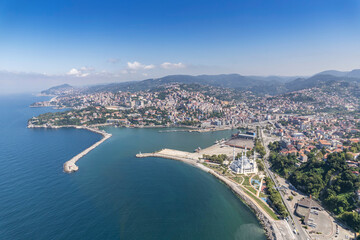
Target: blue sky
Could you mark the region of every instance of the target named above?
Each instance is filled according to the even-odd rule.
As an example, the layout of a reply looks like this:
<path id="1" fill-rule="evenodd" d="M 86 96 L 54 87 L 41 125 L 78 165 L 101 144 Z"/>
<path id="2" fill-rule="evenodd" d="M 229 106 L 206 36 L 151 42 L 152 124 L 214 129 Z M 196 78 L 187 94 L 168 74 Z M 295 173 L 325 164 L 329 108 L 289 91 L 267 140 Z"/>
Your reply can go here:
<path id="1" fill-rule="evenodd" d="M 169 74 L 198 74 L 239 73 L 245 75 L 309 75 L 327 69 L 348 70 L 360 67 L 360 1 L 348 0 L 250 0 L 227 1 L 203 0 L 161 1 L 120 1 L 32 0 L 0 0 L 0 71 L 21 74 L 35 73 L 43 75 L 43 79 L 35 84 L 46 83 L 44 76 L 70 78 L 80 84 L 111 81 L 122 81 L 158 77 Z"/>

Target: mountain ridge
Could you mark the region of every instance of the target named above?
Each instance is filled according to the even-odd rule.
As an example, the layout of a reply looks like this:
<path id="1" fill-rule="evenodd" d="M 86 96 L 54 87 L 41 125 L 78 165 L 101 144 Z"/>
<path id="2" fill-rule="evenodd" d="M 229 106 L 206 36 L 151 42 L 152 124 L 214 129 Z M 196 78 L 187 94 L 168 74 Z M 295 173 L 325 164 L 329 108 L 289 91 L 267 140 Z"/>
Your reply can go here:
<path id="1" fill-rule="evenodd" d="M 137 81 L 118 82 L 106 84 L 99 84 L 81 88 L 81 91 L 92 93 L 90 92 L 113 91 L 128 91 L 132 92 L 139 91 L 148 90 L 168 84 L 176 83 L 185 84 L 197 84 L 223 88 L 234 89 L 240 91 L 251 91 L 257 94 L 264 94 L 275 95 L 310 88 L 322 86 L 326 84 L 332 84 L 338 82 L 345 82 L 353 84 L 360 84 L 360 69 L 356 69 L 348 72 L 344 72 L 333 70 L 324 71 L 309 77 L 292 77 L 270 76 L 266 77 L 252 76 L 246 76 L 238 74 L 198 75 L 169 75 L 159 78 L 153 78 Z M 75 89 L 75 88 L 67 84 L 61 84 L 63 85 L 56 86 L 42 92 L 47 94 L 56 92 L 61 90 L 65 90 L 69 91 Z"/>

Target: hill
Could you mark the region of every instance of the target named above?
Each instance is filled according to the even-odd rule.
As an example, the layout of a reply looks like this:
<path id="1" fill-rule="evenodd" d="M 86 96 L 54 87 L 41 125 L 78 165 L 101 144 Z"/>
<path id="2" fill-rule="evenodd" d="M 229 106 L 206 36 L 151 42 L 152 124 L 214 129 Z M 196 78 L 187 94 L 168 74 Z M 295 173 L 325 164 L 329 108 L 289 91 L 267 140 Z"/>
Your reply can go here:
<path id="1" fill-rule="evenodd" d="M 41 94 L 46 95 L 61 95 L 65 93 L 69 93 L 69 92 L 74 90 L 75 88 L 68 84 L 63 84 L 61 85 L 55 86 L 41 92 Z"/>
<path id="2" fill-rule="evenodd" d="M 311 88 L 316 87 L 320 87 L 333 84 L 342 82 L 351 84 L 355 84 L 355 85 L 360 83 L 360 78 L 348 77 L 341 77 L 328 74 L 318 74 L 308 78 L 299 78 L 289 82 L 285 83 L 285 88 L 288 92 Z"/>
<path id="3" fill-rule="evenodd" d="M 185 75 L 171 75 L 160 78 L 154 79 L 148 79 L 141 81 L 124 82 L 120 83 L 115 83 L 103 85 L 97 85 L 89 87 L 88 91 L 92 92 L 105 91 L 137 91 L 150 89 L 158 87 L 167 84 L 175 83 L 194 84 L 206 85 L 210 86 L 240 90 L 250 90 L 255 92 L 264 93 L 270 93 L 269 89 L 273 89 L 281 85 L 280 81 L 266 80 L 259 79 L 255 77 L 244 76 L 237 74 L 223 74 L 219 75 L 201 75 L 197 76 Z"/>
<path id="4" fill-rule="evenodd" d="M 315 75 L 330 75 L 338 77 L 356 78 L 360 78 L 360 69 L 355 69 L 351 71 L 345 71 L 329 70 L 321 72 Z"/>
<path id="5" fill-rule="evenodd" d="M 85 92 L 89 93 L 105 91 L 115 92 L 120 91 L 128 91 L 132 92 L 137 91 L 149 90 L 173 83 L 188 84 L 195 84 L 214 87 L 231 89 L 239 91 L 250 91 L 258 95 L 263 95 L 265 94 L 274 95 L 292 92 L 315 87 L 320 87 L 337 83 L 344 83 L 349 84 L 348 86 L 360 85 L 360 70 L 357 69 L 349 72 L 343 72 L 332 70 L 322 72 L 310 77 L 285 77 L 271 76 L 267 77 L 251 76 L 245 76 L 237 74 L 203 75 L 194 76 L 188 75 L 171 75 L 160 78 L 153 78 L 140 81 L 133 81 L 95 85 L 78 89 L 66 84 L 54 87 L 51 88 L 42 92 L 42 94 L 53 95 L 58 95 L 61 93 L 73 93 L 77 91 Z"/>

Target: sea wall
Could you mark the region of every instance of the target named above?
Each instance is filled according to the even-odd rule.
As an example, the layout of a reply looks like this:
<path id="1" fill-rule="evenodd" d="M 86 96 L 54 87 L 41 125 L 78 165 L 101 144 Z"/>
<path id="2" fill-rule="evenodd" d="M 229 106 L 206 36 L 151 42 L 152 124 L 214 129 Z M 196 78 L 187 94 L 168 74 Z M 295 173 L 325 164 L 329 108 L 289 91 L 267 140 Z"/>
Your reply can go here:
<path id="1" fill-rule="evenodd" d="M 238 189 L 234 189 L 234 187 L 230 185 L 225 182 L 215 174 L 214 173 L 209 171 L 209 173 L 216 177 L 217 179 L 227 185 L 235 195 L 236 195 L 251 209 L 252 209 L 256 216 L 259 221 L 263 227 L 268 240 L 273 240 L 278 239 L 276 236 L 275 230 L 273 226 L 273 221 L 271 220 L 266 216 L 262 212 L 257 205 L 255 205 L 253 201 L 245 194 L 241 191 L 238 191 Z"/>
<path id="2" fill-rule="evenodd" d="M 192 159 L 188 159 L 180 157 L 164 154 L 157 152 L 152 153 L 140 153 L 135 156 L 139 158 L 150 157 L 157 157 L 175 160 L 181 161 L 189 164 L 199 168 L 204 171 L 209 173 L 216 177 L 219 180 L 228 186 L 232 191 L 235 194 L 248 206 L 253 210 L 257 218 L 263 227 L 268 240 L 284 239 L 281 234 L 275 225 L 274 221 L 270 216 L 263 212 L 263 210 L 248 196 L 240 189 L 239 190 L 238 185 L 232 182 L 211 169 L 208 168 L 200 163 L 199 163 Z"/>
<path id="3" fill-rule="evenodd" d="M 75 156 L 71 159 L 63 164 L 63 168 L 64 172 L 68 173 L 72 173 L 73 172 L 78 171 L 79 167 L 76 164 L 77 161 L 84 156 L 94 149 L 102 143 L 112 136 L 112 134 L 107 133 L 104 131 L 97 129 L 89 127 L 83 126 L 69 125 L 59 126 L 39 125 L 33 125 L 29 124 L 27 128 L 48 128 L 53 129 L 66 128 L 70 128 L 83 129 L 97 133 L 102 135 L 104 137 L 103 138 L 86 149 L 80 153 Z"/>
<path id="4" fill-rule="evenodd" d="M 70 161 L 65 162 L 63 166 L 64 172 L 69 173 L 71 173 L 79 170 L 78 166 L 76 164 L 77 161 L 84 156 L 94 149 L 109 138 L 111 137 L 111 134 L 105 134 L 103 138 L 91 146 L 69 160 Z"/>

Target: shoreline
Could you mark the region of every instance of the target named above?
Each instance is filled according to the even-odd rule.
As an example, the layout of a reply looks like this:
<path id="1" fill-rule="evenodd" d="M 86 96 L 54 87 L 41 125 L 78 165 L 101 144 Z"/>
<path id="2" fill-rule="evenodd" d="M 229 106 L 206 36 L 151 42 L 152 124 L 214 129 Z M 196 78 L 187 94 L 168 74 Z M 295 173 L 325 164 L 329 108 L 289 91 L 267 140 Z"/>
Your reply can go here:
<path id="1" fill-rule="evenodd" d="M 79 168 L 76 164 L 76 162 L 101 144 L 112 136 L 113 135 L 105 132 L 105 131 L 89 127 L 79 126 L 70 125 L 58 126 L 46 126 L 28 125 L 28 128 L 47 128 L 54 129 L 67 128 L 84 129 L 95 133 L 100 134 L 104 137 L 98 141 L 75 156 L 63 164 L 63 171 L 66 173 L 71 173 L 75 172 L 79 170 Z"/>
<path id="2" fill-rule="evenodd" d="M 204 133 L 205 132 L 213 132 L 220 131 L 233 130 L 239 128 L 236 126 L 233 127 L 229 126 L 224 127 L 206 128 L 200 128 L 188 126 L 178 125 L 169 125 L 171 126 L 163 125 L 156 125 L 152 126 L 148 125 L 135 125 L 133 126 L 118 126 L 120 128 L 157 128 L 161 129 L 170 128 L 182 128 L 181 130 L 177 130 L 177 131 L 190 132 Z M 110 124 L 106 126 L 114 126 L 114 127 L 117 125 L 115 125 Z"/>
<path id="3" fill-rule="evenodd" d="M 275 223 L 275 220 L 270 216 L 255 202 L 236 184 L 230 180 L 219 174 L 213 170 L 203 165 L 192 158 L 180 157 L 160 153 L 160 152 L 148 153 L 144 153 L 136 154 L 136 158 L 157 157 L 180 161 L 189 164 L 202 170 L 212 175 L 227 186 L 241 201 L 253 211 L 256 217 L 263 228 L 267 239 L 284 239 L 281 234 Z M 46 128 L 53 129 L 68 128 L 83 129 L 97 133 L 102 135 L 104 137 L 98 141 L 75 156 L 63 164 L 63 168 L 64 172 L 69 173 L 78 172 L 79 168 L 76 164 L 76 162 L 87 154 L 105 141 L 113 135 L 108 133 L 103 130 L 96 129 L 91 127 L 71 125 L 58 126 L 38 125 L 32 125 L 30 124 L 26 127 L 31 128 Z M 164 128 L 167 126 L 160 126 Z"/>
<path id="4" fill-rule="evenodd" d="M 136 154 L 137 159 L 138 158 L 157 157 L 167 159 L 180 161 L 191 165 L 212 175 L 227 186 L 232 192 L 254 212 L 256 216 L 263 228 L 265 232 L 267 239 L 284 239 L 280 231 L 276 225 L 274 219 L 270 216 L 240 188 L 239 189 L 238 185 L 223 176 L 222 176 L 213 170 L 203 165 L 197 161 L 191 158 L 179 157 L 160 153 L 160 152 L 146 153 L 142 153 Z"/>

